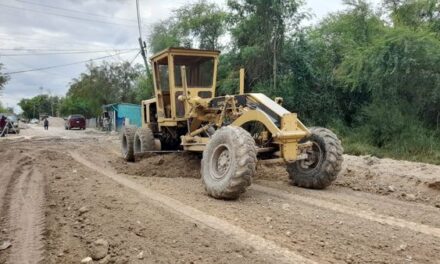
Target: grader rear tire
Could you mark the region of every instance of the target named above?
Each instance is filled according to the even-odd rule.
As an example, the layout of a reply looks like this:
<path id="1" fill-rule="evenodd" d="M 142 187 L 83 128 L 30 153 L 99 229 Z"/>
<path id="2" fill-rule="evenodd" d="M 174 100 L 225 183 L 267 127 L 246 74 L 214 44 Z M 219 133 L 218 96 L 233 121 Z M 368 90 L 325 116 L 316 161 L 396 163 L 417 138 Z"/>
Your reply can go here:
<path id="1" fill-rule="evenodd" d="M 292 164 L 287 165 L 287 170 L 292 184 L 301 187 L 316 189 L 323 189 L 330 185 L 336 178 L 341 169 L 341 165 L 343 161 L 343 149 L 340 141 L 334 133 L 326 128 L 314 127 L 310 128 L 311 134 L 309 137 L 304 139 L 303 142 L 310 141 L 313 143 L 312 150 L 309 154 L 309 158 L 305 160 L 299 160 Z"/>
<path id="2" fill-rule="evenodd" d="M 134 150 L 134 137 L 136 129 L 136 127 L 134 126 L 125 126 L 122 131 L 121 136 L 121 149 L 122 155 L 125 160 L 130 162 L 134 162 L 135 161 Z"/>
<path id="3" fill-rule="evenodd" d="M 147 151 L 153 151 L 155 148 L 154 135 L 152 131 L 149 127 L 144 127 L 137 129 L 134 136 L 134 154 L 136 155 L 141 154 Z"/>
<path id="4" fill-rule="evenodd" d="M 255 172 L 257 160 L 257 152 L 254 140 L 247 131 L 239 127 L 228 126 L 221 128 L 215 132 L 204 150 L 201 169 L 202 179 L 206 190 L 209 195 L 215 198 L 222 199 L 237 199 L 246 189 L 251 184 L 251 180 Z"/>

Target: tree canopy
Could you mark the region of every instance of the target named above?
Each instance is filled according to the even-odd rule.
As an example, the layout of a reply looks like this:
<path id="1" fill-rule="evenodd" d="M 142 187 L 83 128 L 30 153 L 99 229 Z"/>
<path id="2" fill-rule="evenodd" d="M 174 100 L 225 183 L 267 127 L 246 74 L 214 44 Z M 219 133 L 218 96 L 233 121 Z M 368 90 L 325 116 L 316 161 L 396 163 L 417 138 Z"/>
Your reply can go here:
<path id="1" fill-rule="evenodd" d="M 1 72 L 2 68 L 3 68 L 3 64 L 1 62 L 0 65 L 0 94 L 2 90 L 9 79 L 9 77 Z"/>
<path id="2" fill-rule="evenodd" d="M 176 47 L 181 46 L 190 48 L 211 49 L 222 49 L 220 39 L 226 32 L 226 27 L 227 12 L 223 11 L 219 6 L 213 3 L 209 3 L 205 0 L 200 0 L 192 4 L 189 4 L 174 10 L 170 18 L 154 24 L 148 38 L 149 46 L 150 50 L 155 53 L 169 47 Z"/>
<path id="3" fill-rule="evenodd" d="M 32 98 L 28 99 L 21 99 L 18 105 L 22 108 L 23 112 L 22 115 L 29 119 L 35 118 L 39 118 L 39 114 L 45 114 L 49 115 L 54 116 L 58 115 L 58 111 L 61 103 L 61 99 L 57 96 L 52 96 L 45 94 L 41 95 L 38 95 Z"/>
<path id="4" fill-rule="evenodd" d="M 87 64 L 87 72 L 82 73 L 79 77 L 72 80 L 68 91 L 60 109 L 61 115 L 67 115 L 72 113 L 81 114 L 87 117 L 95 117 L 100 115 L 102 109 L 102 105 L 120 102 L 126 102 L 131 103 L 136 101 L 137 93 L 143 92 L 137 90 L 137 84 L 140 77 L 144 72 L 141 65 L 132 66 L 127 62 L 121 64 L 117 63 L 112 64 L 105 62 L 100 65 Z"/>

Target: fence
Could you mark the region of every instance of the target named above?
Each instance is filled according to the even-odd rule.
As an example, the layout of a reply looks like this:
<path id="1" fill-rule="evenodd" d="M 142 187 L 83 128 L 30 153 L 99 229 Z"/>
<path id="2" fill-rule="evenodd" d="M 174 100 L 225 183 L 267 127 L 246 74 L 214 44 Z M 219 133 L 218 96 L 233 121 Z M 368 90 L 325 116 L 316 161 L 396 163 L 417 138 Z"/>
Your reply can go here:
<path id="1" fill-rule="evenodd" d="M 89 128 L 97 128 L 97 118 L 89 118 L 91 119 L 86 119 L 86 127 Z"/>

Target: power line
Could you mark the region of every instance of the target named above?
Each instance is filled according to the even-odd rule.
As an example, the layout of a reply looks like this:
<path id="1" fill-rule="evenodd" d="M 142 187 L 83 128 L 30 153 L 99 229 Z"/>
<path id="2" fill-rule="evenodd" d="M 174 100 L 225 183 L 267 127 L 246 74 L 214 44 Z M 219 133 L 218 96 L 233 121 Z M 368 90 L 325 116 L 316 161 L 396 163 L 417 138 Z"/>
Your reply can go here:
<path id="1" fill-rule="evenodd" d="M 40 56 L 45 55 L 43 56 L 52 55 L 66 55 L 85 54 L 95 53 L 110 52 L 115 52 L 115 50 L 102 50 L 98 51 L 80 51 L 60 52 L 52 52 L 32 53 L 12 53 L 0 54 L 0 57 L 7 57 L 26 56 Z M 138 50 L 136 49 L 123 49 L 121 50 L 117 50 L 119 51 Z"/>
<path id="2" fill-rule="evenodd" d="M 136 58 L 140 55 L 141 51 L 139 51 L 129 63 L 129 65 L 133 65 L 132 64 Z"/>
<path id="3" fill-rule="evenodd" d="M 127 21 L 136 22 L 136 20 L 132 19 L 118 17 L 114 17 L 101 15 L 94 13 L 77 10 L 69 9 L 55 6 L 38 3 L 28 1 L 20 0 L 15 0 L 18 2 L 34 5 L 48 8 L 70 12 L 84 14 L 91 16 L 99 17 L 103 18 L 112 19 L 118 19 Z"/>
<path id="4" fill-rule="evenodd" d="M 56 43 L 63 44 L 64 47 L 66 44 L 73 47 L 74 46 L 93 46 L 99 48 L 104 48 L 107 46 L 104 44 L 94 44 L 93 42 L 81 41 L 76 42 L 74 41 L 69 41 L 60 39 L 56 37 L 52 38 L 48 36 L 44 38 L 33 38 L 27 37 L 20 35 L 7 35 L 10 36 L 14 36 L 13 38 L 0 35 L 0 40 L 9 40 L 17 42 L 23 42 L 23 41 L 32 43 L 34 42 L 38 42 L 38 44 L 45 44 L 49 43 L 52 44 Z"/>
<path id="5" fill-rule="evenodd" d="M 0 48 L 0 50 L 7 51 L 32 51 L 30 52 L 39 51 L 44 51 L 63 52 L 110 52 L 115 51 L 115 49 L 100 50 L 80 49 L 53 49 L 47 48 L 49 49 L 39 48 Z M 117 51 L 134 50 L 138 50 L 138 48 L 128 48 L 126 49 L 116 49 L 116 52 Z"/>
<path id="6" fill-rule="evenodd" d="M 41 56 L 60 55 L 69 55 L 84 54 L 97 53 L 108 52 L 112 52 L 110 51 L 99 51 L 97 52 L 71 52 L 47 53 L 38 53 L 12 54 L 0 54 L 0 57 L 12 57 L 29 56 Z"/>
<path id="7" fill-rule="evenodd" d="M 56 16 L 67 18 L 74 19 L 82 21 L 96 22 L 97 23 L 110 24 L 122 26 L 132 27 L 136 25 L 134 23 L 133 25 L 123 24 L 117 23 L 104 21 L 100 20 L 96 20 L 88 18 L 84 18 L 73 16 L 67 15 L 63 15 L 55 13 L 37 10 L 13 6 L 2 4 L 0 4 L 0 6 L 13 9 L 21 10 L 33 12 L 46 14 Z"/>
<path id="8" fill-rule="evenodd" d="M 101 57 L 93 58 L 86 60 L 80 61 L 64 64 L 57 65 L 45 67 L 36 68 L 25 70 L 15 71 L 11 72 L 7 72 L 4 74 L 9 75 L 10 75 L 35 71 L 39 71 L 46 70 L 50 69 L 64 67 L 79 64 L 85 63 L 90 61 L 99 60 L 107 58 L 114 57 L 118 55 L 129 53 L 134 51 L 129 51 L 125 52 L 120 52 L 116 54 L 112 55 L 103 56 Z"/>
<path id="9" fill-rule="evenodd" d="M 45 72 L 47 74 L 53 74 L 61 76 L 65 78 L 65 77 L 69 77 L 69 78 L 72 76 L 69 76 L 57 71 L 54 71 L 53 69 L 51 70 L 42 70 L 42 72 Z M 17 64 L 19 64 L 26 67 L 31 67 L 31 66 L 22 62 L 18 61 L 15 58 L 9 57 L 7 59 Z"/>

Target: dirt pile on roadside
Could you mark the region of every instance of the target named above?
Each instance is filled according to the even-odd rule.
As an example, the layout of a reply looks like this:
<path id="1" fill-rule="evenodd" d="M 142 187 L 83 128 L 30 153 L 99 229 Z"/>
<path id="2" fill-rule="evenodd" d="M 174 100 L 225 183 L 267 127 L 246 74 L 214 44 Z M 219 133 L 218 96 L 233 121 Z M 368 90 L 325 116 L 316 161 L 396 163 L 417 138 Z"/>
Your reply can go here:
<path id="1" fill-rule="evenodd" d="M 153 154 L 139 159 L 134 163 L 125 162 L 122 158 L 117 158 L 111 162 L 113 167 L 117 170 L 118 173 L 147 177 L 159 177 L 174 178 L 178 177 L 187 178 L 200 178 L 201 160 L 202 159 L 201 154 L 191 153 L 171 153 L 169 154 Z M 288 179 L 287 173 L 284 166 L 276 164 L 265 165 L 259 164 L 254 179 L 280 180 L 287 181 Z"/>
<path id="2" fill-rule="evenodd" d="M 440 207 L 440 166 L 428 164 L 388 159 L 380 159 L 368 156 L 356 156 L 344 155 L 344 161 L 345 165 L 334 185 L 348 187 L 355 191 L 360 191 L 374 193 L 393 197 L 407 201 L 415 201 Z"/>
<path id="3" fill-rule="evenodd" d="M 401 200 L 419 202 L 435 206 L 440 208 L 440 166 L 403 161 L 397 161 L 389 159 L 382 159 L 366 156 L 361 157 L 345 155 L 344 166 L 333 186 L 348 187 L 355 191 L 360 191 L 395 197 Z M 200 171 L 201 155 L 190 153 L 174 153 L 170 154 L 156 154 L 142 158 L 135 163 L 127 163 L 120 157 L 115 159 L 111 162 L 113 167 L 120 173 L 131 175 L 147 177 L 161 177 L 172 178 L 176 177 L 191 178 L 201 178 Z M 280 164 L 258 164 L 256 173 L 254 177 L 254 181 L 264 180 L 284 182 L 289 185 L 289 178 L 284 165 Z"/>
<path id="4" fill-rule="evenodd" d="M 122 158 L 117 158 L 112 161 L 112 166 L 116 169 L 118 173 L 148 177 L 158 177 L 175 178 L 179 177 L 186 178 L 200 178 L 200 164 L 201 158 L 199 155 L 191 153 L 169 153 L 171 154 L 159 155 L 153 154 L 149 156 L 145 157 L 134 163 L 125 162 Z"/>

